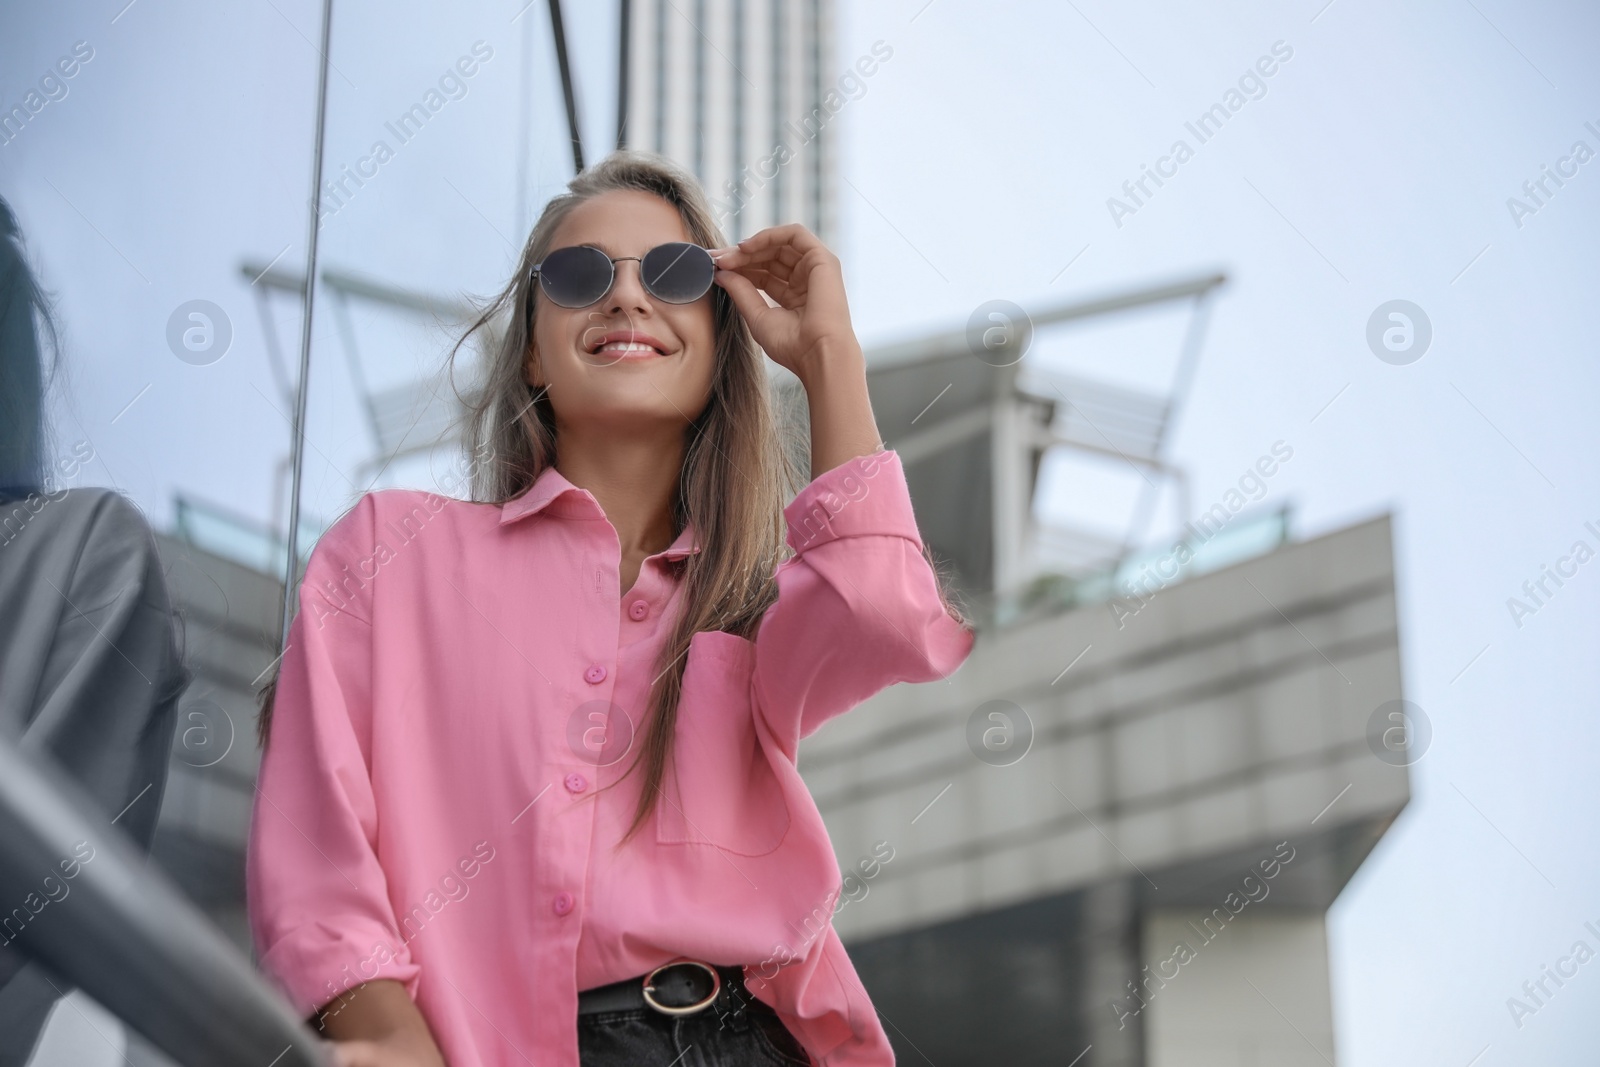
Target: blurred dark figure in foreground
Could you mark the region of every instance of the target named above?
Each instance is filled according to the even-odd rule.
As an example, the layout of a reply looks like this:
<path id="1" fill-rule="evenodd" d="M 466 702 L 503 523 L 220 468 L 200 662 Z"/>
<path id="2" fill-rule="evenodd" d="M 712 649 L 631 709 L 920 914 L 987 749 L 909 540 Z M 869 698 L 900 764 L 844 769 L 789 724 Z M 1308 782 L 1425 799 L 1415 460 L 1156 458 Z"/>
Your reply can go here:
<path id="1" fill-rule="evenodd" d="M 0 742 L 57 763 L 137 846 L 148 854 L 164 790 L 179 697 L 189 679 L 153 535 L 139 510 L 115 491 L 96 488 L 48 490 L 56 475 L 70 479 L 95 453 L 86 440 L 53 465 L 45 458 L 45 350 L 56 351 L 56 335 L 48 307 L 25 261 L 14 215 L 0 199 Z M 93 856 L 63 856 L 61 868 L 20 870 L 0 839 L 0 1067 L 27 1064 L 53 1006 L 70 986 L 28 955 L 29 931 L 50 923 L 73 924 L 70 871 Z"/>

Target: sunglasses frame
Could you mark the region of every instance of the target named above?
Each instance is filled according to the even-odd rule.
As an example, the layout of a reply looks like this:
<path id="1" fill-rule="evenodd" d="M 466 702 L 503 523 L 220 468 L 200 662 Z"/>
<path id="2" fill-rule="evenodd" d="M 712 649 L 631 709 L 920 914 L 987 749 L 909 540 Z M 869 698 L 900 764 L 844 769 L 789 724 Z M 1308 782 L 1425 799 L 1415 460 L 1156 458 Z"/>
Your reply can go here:
<path id="1" fill-rule="evenodd" d="M 663 247 L 680 246 L 699 250 L 709 258 L 709 250 L 691 242 L 669 241 L 653 247 L 642 256 L 612 257 L 594 245 L 572 245 L 550 250 L 542 261 L 532 267 L 530 273 L 546 296 L 556 306 L 571 310 L 592 306 L 605 298 L 615 285 L 617 278 L 616 264 L 625 261 L 640 262 L 640 283 L 651 297 L 676 306 L 684 306 L 702 298 L 713 289 L 714 283 L 709 280 L 705 290 L 689 300 L 679 301 L 671 300 L 657 292 L 644 274 L 643 260 Z M 558 301 L 545 285 L 543 268 L 549 256 L 569 249 L 590 249 L 607 259 L 610 276 L 604 289 L 592 300 L 584 304 L 569 306 Z M 715 261 L 713 260 L 712 278 L 715 272 Z"/>

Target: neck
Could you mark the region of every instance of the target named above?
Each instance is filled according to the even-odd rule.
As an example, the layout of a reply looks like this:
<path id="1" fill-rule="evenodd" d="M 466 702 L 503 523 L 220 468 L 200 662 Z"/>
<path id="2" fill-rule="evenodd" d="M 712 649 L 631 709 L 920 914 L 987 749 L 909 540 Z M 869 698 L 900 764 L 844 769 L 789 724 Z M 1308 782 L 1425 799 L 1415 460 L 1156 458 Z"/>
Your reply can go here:
<path id="1" fill-rule="evenodd" d="M 633 436 L 615 433 L 613 427 L 588 431 L 566 427 L 560 428 L 556 468 L 569 482 L 592 493 L 616 531 L 623 554 L 652 554 L 668 547 L 674 538 L 672 505 L 678 491 L 685 451 L 681 428 L 667 435 L 655 434 Z"/>

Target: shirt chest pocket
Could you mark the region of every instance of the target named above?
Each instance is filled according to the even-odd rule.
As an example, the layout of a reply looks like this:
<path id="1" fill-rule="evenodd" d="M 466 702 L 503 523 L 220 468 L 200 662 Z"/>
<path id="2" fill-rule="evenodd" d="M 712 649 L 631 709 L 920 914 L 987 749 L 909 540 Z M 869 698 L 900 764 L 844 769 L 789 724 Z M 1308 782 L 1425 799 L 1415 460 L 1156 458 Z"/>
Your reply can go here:
<path id="1" fill-rule="evenodd" d="M 730 633 L 706 631 L 693 635 L 684 673 L 673 744 L 656 817 L 659 844 L 712 844 L 734 853 L 752 857 L 776 850 L 788 830 L 790 815 L 780 784 L 757 736 L 750 695 L 755 656 L 754 643 Z"/>

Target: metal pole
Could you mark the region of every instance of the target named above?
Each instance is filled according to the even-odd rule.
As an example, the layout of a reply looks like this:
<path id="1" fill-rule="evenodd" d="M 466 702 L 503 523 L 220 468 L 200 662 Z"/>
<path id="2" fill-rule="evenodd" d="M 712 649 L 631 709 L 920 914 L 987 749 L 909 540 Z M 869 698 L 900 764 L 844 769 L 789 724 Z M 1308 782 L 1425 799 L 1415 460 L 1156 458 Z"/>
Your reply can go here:
<path id="1" fill-rule="evenodd" d="M 518 102 L 521 115 L 518 125 L 518 138 L 516 180 L 516 216 L 519 233 L 526 234 L 529 228 L 528 204 L 530 183 L 529 176 L 531 145 L 532 118 L 534 35 L 535 18 L 529 18 L 522 24 L 522 60 L 520 69 Z"/>
<path id="2" fill-rule="evenodd" d="M 625 149 L 629 107 L 631 48 L 631 0 L 619 0 L 619 24 L 617 123 L 616 149 Z"/>
<path id="3" fill-rule="evenodd" d="M 287 648 L 289 629 L 293 619 L 298 577 L 298 527 L 300 519 L 300 496 L 303 471 L 305 426 L 310 364 L 314 297 L 317 273 L 321 191 L 330 59 L 332 0 L 323 0 L 319 75 L 313 156 L 313 182 L 310 206 L 307 264 L 302 292 L 303 315 L 299 372 L 292 426 L 290 523 L 286 534 L 287 556 L 280 620 L 280 650 Z"/>
<path id="4" fill-rule="evenodd" d="M 560 0 L 549 0 L 549 9 L 560 78 L 562 85 L 575 169 L 575 173 L 584 170 L 584 161 L 575 96 L 561 11 Z"/>
<path id="5" fill-rule="evenodd" d="M 743 238 L 742 214 L 746 192 L 742 169 L 746 166 L 744 142 L 746 98 L 745 87 L 746 81 L 741 72 L 746 62 L 746 37 L 745 0 L 733 0 L 733 65 L 738 76 L 732 80 L 733 99 L 731 180 L 733 184 L 730 196 L 733 206 L 729 237 L 733 242 Z"/>

